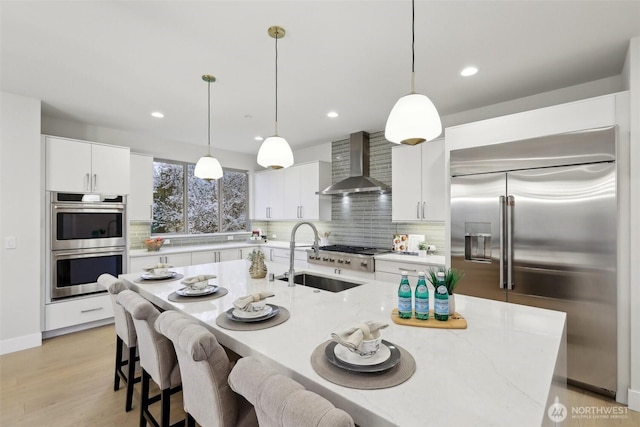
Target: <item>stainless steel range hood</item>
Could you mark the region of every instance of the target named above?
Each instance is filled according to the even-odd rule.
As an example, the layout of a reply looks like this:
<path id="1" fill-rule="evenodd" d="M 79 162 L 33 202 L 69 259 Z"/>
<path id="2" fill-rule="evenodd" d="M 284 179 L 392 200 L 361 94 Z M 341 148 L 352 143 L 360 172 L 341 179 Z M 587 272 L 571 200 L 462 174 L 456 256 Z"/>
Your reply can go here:
<path id="1" fill-rule="evenodd" d="M 328 187 L 318 193 L 324 195 L 343 194 L 361 192 L 388 192 L 392 189 L 385 184 L 368 176 L 369 174 L 369 133 L 362 131 L 350 134 L 350 176 L 347 178 Z"/>

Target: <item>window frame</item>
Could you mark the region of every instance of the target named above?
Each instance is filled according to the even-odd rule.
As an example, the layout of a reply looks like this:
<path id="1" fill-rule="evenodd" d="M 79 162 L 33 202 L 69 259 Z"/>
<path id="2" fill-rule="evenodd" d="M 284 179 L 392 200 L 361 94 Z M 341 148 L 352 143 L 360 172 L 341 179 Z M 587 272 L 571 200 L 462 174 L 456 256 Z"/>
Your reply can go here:
<path id="1" fill-rule="evenodd" d="M 244 193 L 246 198 L 245 208 L 246 228 L 243 230 L 221 231 L 206 233 L 192 233 L 186 229 L 188 226 L 188 208 L 189 186 L 189 177 L 188 173 L 189 165 L 195 165 L 195 163 L 183 161 L 161 158 L 153 158 L 153 162 L 165 163 L 182 166 L 183 172 L 183 195 L 182 199 L 184 228 L 183 231 L 166 233 L 152 232 L 153 235 L 164 236 L 206 236 L 223 235 L 248 232 L 250 228 L 249 184 L 250 172 L 247 170 L 223 167 L 223 174 L 227 172 L 238 173 L 243 173 L 246 177 L 244 189 Z M 222 230 L 223 222 L 222 215 L 223 209 L 222 205 L 223 199 L 224 176 L 217 180 L 217 193 L 218 213 L 217 222 L 218 230 Z M 155 218 L 155 209 L 153 209 L 152 224 Z M 194 179 L 201 179 L 196 177 Z"/>

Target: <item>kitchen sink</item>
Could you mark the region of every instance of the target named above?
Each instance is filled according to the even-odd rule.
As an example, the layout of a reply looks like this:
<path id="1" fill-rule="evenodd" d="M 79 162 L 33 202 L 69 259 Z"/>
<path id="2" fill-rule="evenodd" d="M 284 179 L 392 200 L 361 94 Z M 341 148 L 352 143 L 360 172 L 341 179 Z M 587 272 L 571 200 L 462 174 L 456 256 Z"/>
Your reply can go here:
<path id="1" fill-rule="evenodd" d="M 364 283 L 353 282 L 307 273 L 299 273 L 294 275 L 294 283 L 336 293 L 355 287 L 362 285 Z M 288 281 L 288 277 L 279 277 L 277 280 Z"/>

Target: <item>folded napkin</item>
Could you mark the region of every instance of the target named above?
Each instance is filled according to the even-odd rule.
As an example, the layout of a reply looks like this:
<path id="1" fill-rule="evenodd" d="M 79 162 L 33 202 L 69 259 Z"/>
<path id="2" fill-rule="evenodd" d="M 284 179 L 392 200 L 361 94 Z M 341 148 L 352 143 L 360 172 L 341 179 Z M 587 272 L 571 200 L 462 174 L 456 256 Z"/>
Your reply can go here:
<path id="1" fill-rule="evenodd" d="M 215 275 L 197 275 L 199 276 L 194 276 L 186 278 L 180 282 L 183 284 L 188 285 L 189 285 L 204 281 L 218 277 Z"/>
<path id="2" fill-rule="evenodd" d="M 233 303 L 234 307 L 240 310 L 247 311 L 253 311 L 253 305 L 252 303 L 260 301 L 270 297 L 274 296 L 274 293 L 270 291 L 264 291 L 262 292 L 258 292 L 236 299 Z"/>
<path id="3" fill-rule="evenodd" d="M 389 326 L 387 323 L 376 322 L 372 321 L 366 321 L 357 326 L 352 327 L 336 333 L 331 334 L 332 339 L 336 341 L 340 344 L 353 350 L 357 349 L 363 340 L 369 340 L 373 339 L 379 335 L 374 333 Z"/>
<path id="4" fill-rule="evenodd" d="M 158 264 L 151 265 L 143 268 L 144 271 L 150 271 L 161 268 L 170 268 L 174 266 L 168 264 L 162 263 L 156 263 Z"/>

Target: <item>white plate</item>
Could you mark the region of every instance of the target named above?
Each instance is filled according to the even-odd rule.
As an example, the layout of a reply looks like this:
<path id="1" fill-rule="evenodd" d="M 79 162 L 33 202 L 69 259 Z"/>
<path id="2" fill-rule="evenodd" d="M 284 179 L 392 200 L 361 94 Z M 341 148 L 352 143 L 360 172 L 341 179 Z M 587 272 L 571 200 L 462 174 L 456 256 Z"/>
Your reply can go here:
<path id="1" fill-rule="evenodd" d="M 354 365 L 360 365 L 362 366 L 379 364 L 384 362 L 390 358 L 391 352 L 389 348 L 383 343 L 381 343 L 380 348 L 372 357 L 364 357 L 352 352 L 346 347 L 340 344 L 336 345 L 334 349 L 334 353 L 337 358 L 342 361 Z"/>
<path id="2" fill-rule="evenodd" d="M 234 309 L 232 313 L 234 317 L 241 318 L 253 318 L 258 317 L 265 316 L 269 314 L 273 311 L 273 309 L 270 305 L 266 305 L 264 309 L 259 311 L 251 311 L 251 312 Z"/>
<path id="3" fill-rule="evenodd" d="M 218 286 L 209 285 L 202 289 L 193 289 L 189 287 L 185 287 L 180 289 L 176 291 L 176 294 L 182 296 L 201 296 L 211 294 L 218 290 Z"/>
<path id="4" fill-rule="evenodd" d="M 143 274 L 140 276 L 142 279 L 149 280 L 160 280 L 175 277 L 178 273 L 173 271 L 167 271 L 169 272 L 163 274 L 147 273 Z"/>

